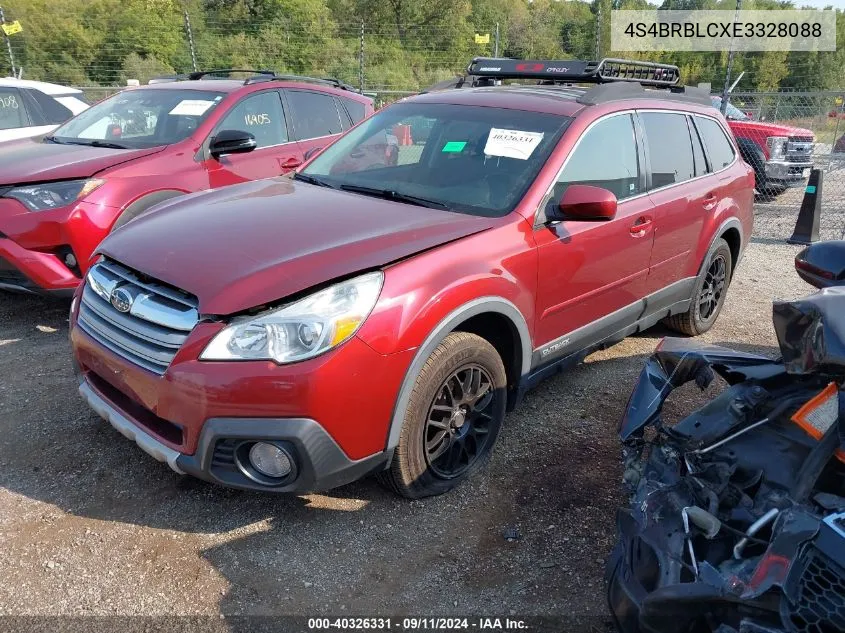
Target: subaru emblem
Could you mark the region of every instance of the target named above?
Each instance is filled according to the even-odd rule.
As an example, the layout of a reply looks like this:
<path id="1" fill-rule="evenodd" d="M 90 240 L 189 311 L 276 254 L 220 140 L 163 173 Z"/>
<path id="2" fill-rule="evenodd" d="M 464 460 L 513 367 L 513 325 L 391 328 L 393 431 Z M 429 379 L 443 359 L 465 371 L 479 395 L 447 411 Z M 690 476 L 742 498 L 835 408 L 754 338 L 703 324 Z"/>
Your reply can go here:
<path id="1" fill-rule="evenodd" d="M 122 313 L 128 313 L 131 308 L 133 300 L 132 294 L 124 288 L 118 287 L 113 290 L 110 296 L 110 303 L 115 309 Z"/>

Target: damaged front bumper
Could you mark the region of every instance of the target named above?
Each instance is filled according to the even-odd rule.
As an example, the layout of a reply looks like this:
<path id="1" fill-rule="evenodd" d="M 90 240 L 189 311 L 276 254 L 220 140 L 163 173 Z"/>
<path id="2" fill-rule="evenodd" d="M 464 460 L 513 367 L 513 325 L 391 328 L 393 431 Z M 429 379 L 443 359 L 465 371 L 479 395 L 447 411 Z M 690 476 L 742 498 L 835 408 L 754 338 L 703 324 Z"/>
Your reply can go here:
<path id="1" fill-rule="evenodd" d="M 817 438 L 792 419 L 796 412 L 832 383 L 829 372 L 795 371 L 794 364 L 719 347 L 691 344 L 689 340 L 666 339 L 643 368 L 621 423 L 625 483 L 631 493 L 631 504 L 616 515 L 619 539 L 607 565 L 608 602 L 619 630 L 625 633 L 822 633 L 845 630 L 845 531 L 836 526 L 845 526 L 845 464 L 836 459 L 840 439 L 835 423 Z M 669 425 L 661 416 L 662 406 L 674 389 L 691 382 L 705 389 L 718 374 L 728 384 L 720 395 L 677 424 Z M 792 323 L 791 333 L 801 336 Z"/>

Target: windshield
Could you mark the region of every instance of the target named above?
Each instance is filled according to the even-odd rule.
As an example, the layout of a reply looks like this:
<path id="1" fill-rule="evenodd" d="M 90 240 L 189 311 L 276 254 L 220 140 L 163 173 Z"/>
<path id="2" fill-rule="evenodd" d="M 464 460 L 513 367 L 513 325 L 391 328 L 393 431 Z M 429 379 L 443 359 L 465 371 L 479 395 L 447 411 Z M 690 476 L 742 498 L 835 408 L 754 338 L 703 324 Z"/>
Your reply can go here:
<path id="1" fill-rule="evenodd" d="M 728 101 L 725 114 L 726 118 L 733 120 L 749 120 L 748 116 Z M 722 100 L 719 98 L 712 98 L 712 102 L 714 107 L 721 110 L 721 106 Z"/>
<path id="2" fill-rule="evenodd" d="M 512 211 L 528 189 L 571 119 L 558 115 L 497 108 L 440 104 L 421 104 L 407 103 L 393 105 L 379 112 L 330 146 L 296 177 L 318 184 L 396 200 L 483 216 L 502 216 Z"/>
<path id="3" fill-rule="evenodd" d="M 172 89 L 142 90 L 123 91 L 99 103 L 78 115 L 56 130 L 48 139 L 54 142 L 110 146 L 136 149 L 154 147 L 178 142 L 188 137 L 223 98 L 225 94 L 216 92 Z"/>

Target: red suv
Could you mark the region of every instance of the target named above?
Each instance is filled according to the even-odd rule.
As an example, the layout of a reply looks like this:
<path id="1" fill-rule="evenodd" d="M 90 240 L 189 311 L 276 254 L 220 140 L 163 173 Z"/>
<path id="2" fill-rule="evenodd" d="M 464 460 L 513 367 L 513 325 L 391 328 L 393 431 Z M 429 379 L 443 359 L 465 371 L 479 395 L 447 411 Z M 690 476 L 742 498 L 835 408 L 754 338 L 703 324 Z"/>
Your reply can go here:
<path id="1" fill-rule="evenodd" d="M 81 113 L 47 137 L 6 143 L 0 153 L 0 289 L 70 294 L 80 282 L 94 248 L 113 228 L 123 225 L 153 205 L 176 196 L 285 173 L 299 166 L 308 152 L 320 148 L 373 112 L 372 100 L 352 92 L 338 81 L 295 77 L 280 77 L 265 71 L 244 80 L 205 78 L 231 71 L 192 74 L 187 81 L 169 82 L 126 90 Z"/>
<path id="2" fill-rule="evenodd" d="M 234 487 L 296 492 L 333 487 L 374 472 L 403 496 L 416 497 L 446 492 L 478 469 L 490 454 L 507 411 L 538 380 L 581 359 L 588 353 L 662 321 L 686 334 L 701 334 L 713 325 L 752 229 L 753 171 L 741 160 L 728 126 L 703 93 L 644 89 L 635 83 L 619 81 L 584 90 L 560 82 L 605 82 L 628 76 L 657 86 L 677 82 L 677 67 L 644 63 L 530 62 L 477 58 L 461 88 L 414 96 L 385 108 L 330 145 L 293 176 L 247 183 L 166 203 L 106 238 L 71 309 L 71 335 L 82 395 L 97 412 L 148 453 L 180 472 Z M 427 128 L 426 142 L 400 144 L 397 160 L 373 165 L 368 147 L 398 127 L 402 131 Z M 491 85 L 506 76 L 541 80 L 537 85 Z"/>

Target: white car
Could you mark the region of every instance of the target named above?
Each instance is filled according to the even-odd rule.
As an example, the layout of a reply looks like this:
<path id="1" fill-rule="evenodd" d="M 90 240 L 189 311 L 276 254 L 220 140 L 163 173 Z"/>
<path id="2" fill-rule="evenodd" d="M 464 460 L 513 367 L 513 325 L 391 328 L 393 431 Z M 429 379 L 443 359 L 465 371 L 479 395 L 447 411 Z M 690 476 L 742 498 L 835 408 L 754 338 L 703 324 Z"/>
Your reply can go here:
<path id="1" fill-rule="evenodd" d="M 0 78 L 0 142 L 42 135 L 48 133 L 62 123 L 88 108 L 89 104 L 85 101 L 82 91 L 77 89 L 49 83 L 11 78 Z"/>

